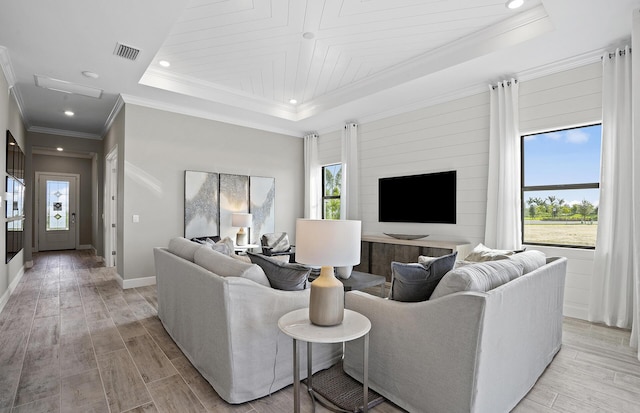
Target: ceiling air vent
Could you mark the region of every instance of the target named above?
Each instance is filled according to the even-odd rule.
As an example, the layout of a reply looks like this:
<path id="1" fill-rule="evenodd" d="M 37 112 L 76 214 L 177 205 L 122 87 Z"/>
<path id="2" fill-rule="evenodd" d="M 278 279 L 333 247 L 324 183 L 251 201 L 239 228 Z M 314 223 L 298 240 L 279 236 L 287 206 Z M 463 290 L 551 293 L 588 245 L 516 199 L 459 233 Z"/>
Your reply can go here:
<path id="1" fill-rule="evenodd" d="M 135 61 L 139 54 L 140 50 L 136 48 L 119 43 L 117 43 L 116 48 L 114 54 L 120 57 L 134 61 Z"/>

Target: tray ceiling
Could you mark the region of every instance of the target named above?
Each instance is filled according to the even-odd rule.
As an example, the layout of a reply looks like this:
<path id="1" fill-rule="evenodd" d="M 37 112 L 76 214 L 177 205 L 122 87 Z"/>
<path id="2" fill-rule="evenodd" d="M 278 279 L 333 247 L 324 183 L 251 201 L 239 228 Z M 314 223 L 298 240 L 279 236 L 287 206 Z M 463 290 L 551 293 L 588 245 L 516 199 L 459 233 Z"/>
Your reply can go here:
<path id="1" fill-rule="evenodd" d="M 630 39 L 632 11 L 640 6 L 640 0 L 526 0 L 523 7 L 514 11 L 505 7 L 505 0 L 185 0 L 114 0 L 104 3 L 62 0 L 53 3 L 31 0 L 5 3 L 0 14 L 0 63 L 29 130 L 101 139 L 123 103 L 137 104 L 299 136 L 306 132 L 338 129 L 347 121 L 363 122 L 485 90 L 488 83 L 511 76 L 526 78 L 597 61 L 601 52 Z M 169 68 L 160 66 L 161 59 L 170 62 Z M 76 91 L 96 92 L 94 98 Z M 76 113 L 72 118 L 63 114 L 67 109 Z"/>

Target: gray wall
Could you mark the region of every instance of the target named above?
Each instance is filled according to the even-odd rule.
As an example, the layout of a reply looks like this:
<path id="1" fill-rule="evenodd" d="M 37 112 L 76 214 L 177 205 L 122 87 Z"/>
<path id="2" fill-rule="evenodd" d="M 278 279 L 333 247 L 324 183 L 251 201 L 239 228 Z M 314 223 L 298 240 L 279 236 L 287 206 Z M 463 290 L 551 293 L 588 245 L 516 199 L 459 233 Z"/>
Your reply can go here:
<path id="1" fill-rule="evenodd" d="M 153 277 L 155 273 L 152 249 L 156 246 L 166 246 L 172 237 L 184 235 L 184 170 L 192 170 L 247 175 L 274 177 L 276 186 L 275 229 L 295 235 L 295 219 L 303 216 L 304 171 L 303 164 L 303 139 L 134 105 L 126 104 L 125 109 L 124 136 L 123 154 L 118 160 L 124 169 L 124 197 L 120 197 L 124 217 L 120 226 L 123 230 L 122 267 L 118 266 L 118 271 L 125 281 L 136 278 Z M 140 223 L 132 223 L 133 214 L 140 216 Z"/>
<path id="2" fill-rule="evenodd" d="M 2 70 L 0 70 L 0 129 L 2 140 L 0 146 L 0 167 L 2 180 L 0 193 L 2 200 L 0 208 L 0 213 L 3 219 L 0 228 L 0 272 L 0 311 L 3 309 L 10 295 L 23 273 L 24 269 L 24 251 L 19 253 L 7 264 L 5 264 L 5 249 L 6 245 L 5 234 L 5 203 L 4 194 L 6 187 L 6 146 L 5 142 L 6 136 L 6 131 L 10 130 L 13 136 L 16 140 L 23 151 L 25 150 L 25 130 L 17 104 L 12 94 L 8 93 L 8 83 Z"/>
<path id="3" fill-rule="evenodd" d="M 92 195 L 92 159 L 61 156 L 53 156 L 37 154 L 33 154 L 32 159 L 33 175 L 37 172 L 47 172 L 76 174 L 80 175 L 79 188 L 79 204 L 78 217 L 77 221 L 79 234 L 78 244 L 82 246 L 92 246 L 92 206 L 93 202 Z M 34 226 L 32 234 L 34 241 L 36 238 L 38 229 Z M 33 211 L 34 224 L 36 222 L 35 217 L 37 211 Z M 34 184 L 34 194 L 37 189 Z"/>

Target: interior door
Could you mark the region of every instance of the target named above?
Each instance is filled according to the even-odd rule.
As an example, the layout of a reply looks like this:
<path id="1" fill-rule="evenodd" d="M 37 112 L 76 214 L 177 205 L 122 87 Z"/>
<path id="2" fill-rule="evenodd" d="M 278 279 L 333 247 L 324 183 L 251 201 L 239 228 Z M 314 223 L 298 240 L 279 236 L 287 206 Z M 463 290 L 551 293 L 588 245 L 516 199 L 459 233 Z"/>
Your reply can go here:
<path id="1" fill-rule="evenodd" d="M 38 175 L 38 251 L 76 249 L 76 231 L 78 196 L 77 188 L 78 184 L 78 177 L 71 175 L 39 174 Z"/>

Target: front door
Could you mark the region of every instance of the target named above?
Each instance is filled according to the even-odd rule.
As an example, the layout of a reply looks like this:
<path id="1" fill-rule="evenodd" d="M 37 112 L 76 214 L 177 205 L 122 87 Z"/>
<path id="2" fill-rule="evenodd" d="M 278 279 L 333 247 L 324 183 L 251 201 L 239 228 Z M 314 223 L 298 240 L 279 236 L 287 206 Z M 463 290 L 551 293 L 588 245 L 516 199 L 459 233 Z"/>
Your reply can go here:
<path id="1" fill-rule="evenodd" d="M 77 197 L 78 175 L 63 175 L 38 173 L 38 232 L 39 236 L 38 245 L 38 251 L 76 249 L 76 237 L 77 207 L 78 201 Z"/>

